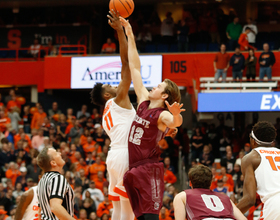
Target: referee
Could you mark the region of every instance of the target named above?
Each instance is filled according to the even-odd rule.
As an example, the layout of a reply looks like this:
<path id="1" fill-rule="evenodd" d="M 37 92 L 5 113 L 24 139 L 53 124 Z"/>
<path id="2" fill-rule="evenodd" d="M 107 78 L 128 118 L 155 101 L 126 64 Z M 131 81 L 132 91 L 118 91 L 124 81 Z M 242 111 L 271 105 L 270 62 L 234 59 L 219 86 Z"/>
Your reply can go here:
<path id="1" fill-rule="evenodd" d="M 44 174 L 40 180 L 38 186 L 38 191 L 37 191 L 41 217 L 42 220 L 76 220 L 73 218 L 74 212 L 74 192 L 69 184 L 63 175 L 61 175 L 62 170 L 65 163 L 61 156 L 61 153 L 52 148 L 45 147 L 39 154 L 37 158 L 37 163 L 44 172 Z"/>

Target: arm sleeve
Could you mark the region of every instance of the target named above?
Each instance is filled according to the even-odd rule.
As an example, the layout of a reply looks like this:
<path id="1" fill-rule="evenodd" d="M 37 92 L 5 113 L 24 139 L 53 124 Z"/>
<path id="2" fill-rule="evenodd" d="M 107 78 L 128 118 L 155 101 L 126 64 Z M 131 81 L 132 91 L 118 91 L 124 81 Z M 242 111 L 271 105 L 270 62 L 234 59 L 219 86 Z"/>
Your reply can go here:
<path id="1" fill-rule="evenodd" d="M 259 63 L 263 61 L 262 57 L 262 53 L 259 58 Z"/>
<path id="2" fill-rule="evenodd" d="M 59 198 L 63 200 L 64 197 L 66 192 L 67 186 L 67 182 L 63 175 L 56 175 L 58 176 L 54 177 L 50 184 L 50 199 L 55 198 Z"/>
<path id="3" fill-rule="evenodd" d="M 234 63 L 234 57 L 233 55 L 230 59 L 230 65 L 231 67 Z"/>

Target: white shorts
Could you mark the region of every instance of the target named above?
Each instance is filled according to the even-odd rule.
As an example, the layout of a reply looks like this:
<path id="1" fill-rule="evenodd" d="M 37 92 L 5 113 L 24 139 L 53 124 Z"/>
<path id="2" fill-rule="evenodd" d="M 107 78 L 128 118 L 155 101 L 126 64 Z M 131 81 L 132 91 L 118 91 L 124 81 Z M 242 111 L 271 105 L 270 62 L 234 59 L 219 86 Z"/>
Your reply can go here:
<path id="1" fill-rule="evenodd" d="M 278 194 L 270 198 L 266 201 L 265 201 L 261 216 L 260 215 L 260 220 L 279 220 L 280 218 L 280 211 L 279 206 L 280 194 Z"/>
<path id="2" fill-rule="evenodd" d="M 123 185 L 123 178 L 124 174 L 128 171 L 129 166 L 128 155 L 128 148 L 126 147 L 112 147 L 108 153 L 108 155 L 106 161 L 107 168 L 109 176 L 109 199 L 113 201 L 119 201 L 121 196 L 122 199 L 128 199 L 128 197 L 126 193 L 126 191 Z"/>

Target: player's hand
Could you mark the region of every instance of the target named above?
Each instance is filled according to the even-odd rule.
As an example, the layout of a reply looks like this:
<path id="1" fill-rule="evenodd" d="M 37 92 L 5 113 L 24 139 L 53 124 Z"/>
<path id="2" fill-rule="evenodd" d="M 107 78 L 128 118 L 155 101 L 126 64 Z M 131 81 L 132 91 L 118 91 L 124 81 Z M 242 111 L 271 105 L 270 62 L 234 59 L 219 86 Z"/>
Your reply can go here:
<path id="1" fill-rule="evenodd" d="M 182 112 L 186 110 L 185 109 L 181 109 L 183 105 L 184 104 L 180 104 L 176 102 L 175 102 L 170 106 L 168 102 L 169 101 L 165 101 L 166 106 L 167 104 L 168 109 L 173 116 L 177 116 L 178 115 Z"/>
<path id="2" fill-rule="evenodd" d="M 170 128 L 166 135 L 167 136 L 169 136 L 173 138 L 174 137 L 175 137 L 178 131 L 178 129 L 176 128 Z"/>
<path id="3" fill-rule="evenodd" d="M 108 23 L 111 27 L 117 31 L 119 30 L 123 30 L 122 25 L 119 18 L 119 12 L 115 12 L 112 8 L 110 12 L 109 10 L 109 14 L 111 14 L 106 16 L 110 19 L 108 19 Z"/>
<path id="4" fill-rule="evenodd" d="M 125 28 L 125 31 L 127 36 L 133 35 L 132 27 L 131 26 L 128 20 L 124 19 L 123 17 L 119 16 L 119 18 L 123 27 Z"/>

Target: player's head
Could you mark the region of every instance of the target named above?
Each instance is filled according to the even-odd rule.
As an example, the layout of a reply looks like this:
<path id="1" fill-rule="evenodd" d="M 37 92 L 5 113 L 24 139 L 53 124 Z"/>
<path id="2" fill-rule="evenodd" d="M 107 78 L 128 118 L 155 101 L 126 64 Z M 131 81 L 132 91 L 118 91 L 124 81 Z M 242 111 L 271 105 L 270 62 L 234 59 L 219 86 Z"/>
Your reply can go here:
<path id="1" fill-rule="evenodd" d="M 190 169 L 189 174 L 188 172 L 189 179 L 192 185 L 192 188 L 200 188 L 209 189 L 211 185 L 212 179 L 212 174 L 211 169 L 203 165 L 198 165 Z"/>
<path id="2" fill-rule="evenodd" d="M 180 91 L 177 85 L 172 81 L 168 79 L 166 79 L 156 87 L 152 88 L 154 89 L 150 91 L 149 95 L 149 99 L 152 100 L 159 100 L 159 99 L 163 101 L 164 104 L 165 100 L 171 105 L 175 102 L 176 102 L 180 103 L 181 99 L 181 96 Z M 166 108 L 165 104 L 164 105 Z"/>
<path id="3" fill-rule="evenodd" d="M 272 123 L 265 121 L 260 121 L 254 125 L 250 135 L 250 144 L 252 148 L 254 148 L 258 146 L 268 146 L 266 147 L 274 146 L 274 141 L 276 137 L 277 133 L 275 128 Z"/>
<path id="4" fill-rule="evenodd" d="M 108 100 L 111 98 L 116 97 L 117 87 L 112 87 L 112 86 L 108 84 L 96 83 L 91 92 L 90 91 L 91 101 L 92 103 L 100 106 L 104 106 L 107 100 Z"/>

